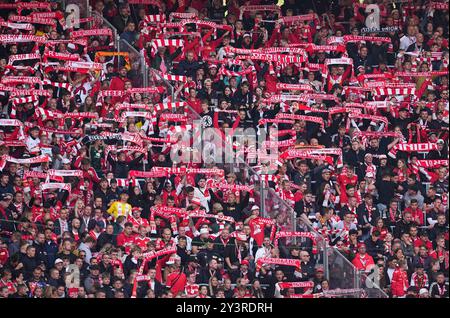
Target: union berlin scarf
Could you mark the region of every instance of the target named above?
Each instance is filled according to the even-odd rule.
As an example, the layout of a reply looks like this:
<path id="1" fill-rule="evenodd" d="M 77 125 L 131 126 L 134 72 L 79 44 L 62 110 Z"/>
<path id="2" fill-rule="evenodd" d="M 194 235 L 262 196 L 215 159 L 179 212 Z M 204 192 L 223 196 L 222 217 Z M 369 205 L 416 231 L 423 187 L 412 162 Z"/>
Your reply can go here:
<path id="1" fill-rule="evenodd" d="M 436 2 L 431 2 L 429 3 L 429 7 L 430 9 L 441 10 L 447 10 L 449 9 L 449 5 L 448 3 Z"/>
<path id="2" fill-rule="evenodd" d="M 290 101 L 307 102 L 310 100 L 333 100 L 337 102 L 339 102 L 339 100 L 337 96 L 330 94 L 314 94 L 307 93 L 309 94 L 293 95 L 272 95 L 269 99 L 265 99 L 261 100 L 264 102 L 273 103 L 279 103 L 283 101 Z"/>
<path id="3" fill-rule="evenodd" d="M 33 27 L 32 24 L 28 23 L 14 23 L 10 22 L 0 21 L 0 27 L 9 27 L 7 28 L 22 30 L 31 31 Z"/>
<path id="4" fill-rule="evenodd" d="M 344 57 L 340 58 L 334 58 L 326 59 L 325 62 L 325 66 L 327 67 L 330 65 L 353 65 L 353 59 Z"/>
<path id="5" fill-rule="evenodd" d="M 94 135 L 86 136 L 82 139 L 82 143 L 84 143 L 84 144 L 93 142 L 97 140 L 110 140 L 125 141 L 129 141 L 136 144 L 140 146 L 142 146 L 142 140 L 138 134 L 134 134 L 126 132 L 124 133 L 119 133 L 103 132 L 99 135 Z"/>
<path id="6" fill-rule="evenodd" d="M 278 22 L 284 24 L 291 24 L 297 22 L 311 21 L 318 20 L 318 16 L 316 13 L 312 13 L 310 14 L 301 15 L 293 16 L 285 16 L 278 19 Z"/>
<path id="7" fill-rule="evenodd" d="M 49 58 L 58 60 L 71 61 L 80 61 L 80 57 L 79 54 L 75 54 L 63 53 L 48 50 L 44 53 L 43 57 L 43 61 L 46 62 Z"/>
<path id="8" fill-rule="evenodd" d="M 283 124 L 294 124 L 295 122 L 294 120 L 288 119 L 276 119 L 278 118 L 272 119 L 267 119 L 263 118 L 265 119 L 260 119 L 258 123 L 260 125 L 264 125 L 268 123 Z"/>
<path id="9" fill-rule="evenodd" d="M 0 43 L 15 43 L 32 42 L 41 43 L 41 44 L 46 42 L 46 37 L 42 36 L 28 35 L 21 34 L 19 35 L 1 34 L 0 37 Z"/>
<path id="10" fill-rule="evenodd" d="M 0 126 L 12 126 L 23 127 L 23 123 L 20 121 L 16 119 L 0 119 Z"/>
<path id="11" fill-rule="evenodd" d="M 184 41 L 181 39 L 155 39 L 151 41 L 151 53 L 152 57 L 154 57 L 157 51 L 158 47 L 162 47 L 171 46 L 175 47 L 180 48 L 184 47 Z"/>
<path id="12" fill-rule="evenodd" d="M 16 119 L 0 119 L 0 126 L 4 126 L 17 127 L 19 128 L 17 137 L 19 142 L 25 139 L 24 133 L 23 130 L 24 126 L 21 121 L 20 121 Z M 15 117 L 15 114 L 11 113 L 12 117 Z"/>
<path id="13" fill-rule="evenodd" d="M 398 151 L 409 152 L 428 152 L 432 150 L 436 150 L 437 148 L 437 144 L 435 143 L 399 143 L 401 144 L 397 144 L 389 151 L 388 155 L 392 158 L 396 158 L 396 155 Z"/>
<path id="14" fill-rule="evenodd" d="M 262 147 L 265 148 L 272 148 L 279 147 L 277 148 L 285 147 L 289 147 L 295 144 L 297 139 L 296 136 L 292 136 L 291 138 L 286 140 L 280 141 L 263 141 Z"/>
<path id="15" fill-rule="evenodd" d="M 4 170 L 3 169 L 6 164 L 6 162 L 12 162 L 18 164 L 33 164 L 40 163 L 49 162 L 49 157 L 46 155 L 42 155 L 30 158 L 22 158 L 24 159 L 19 158 L 15 158 L 8 155 L 5 155 L 1 157 L 2 161 L 0 164 L 0 170 Z"/>
<path id="16" fill-rule="evenodd" d="M 30 178 L 49 179 L 58 182 L 63 182 L 63 178 L 62 177 L 54 176 L 50 176 L 48 173 L 36 171 L 32 171 L 28 170 L 30 171 L 25 171 L 23 177 L 25 179 Z"/>
<path id="17" fill-rule="evenodd" d="M 313 54 L 315 52 L 329 52 L 327 51 L 334 52 L 343 53 L 347 50 L 345 46 L 341 44 L 335 45 L 325 45 L 307 44 L 305 48 L 306 50 L 309 54 Z M 322 67 L 319 66 L 322 64 L 315 64 L 309 63 L 307 68 L 314 68 L 312 69 L 322 70 Z"/>
<path id="18" fill-rule="evenodd" d="M 310 281 L 306 281 L 304 282 L 281 282 L 277 283 L 280 289 L 299 288 L 313 288 L 314 286 L 314 282 Z"/>
<path id="19" fill-rule="evenodd" d="M 283 113 L 278 113 L 276 116 L 276 118 L 284 118 L 297 120 L 308 121 L 320 124 L 321 128 L 323 129 L 324 127 L 324 123 L 323 118 L 319 117 L 309 116 L 303 115 L 299 115 Z"/>
<path id="20" fill-rule="evenodd" d="M 327 159 L 328 157 L 324 155 L 320 155 L 312 154 L 307 152 L 303 149 L 288 149 L 288 150 L 284 152 L 280 155 L 280 159 L 284 159 L 285 160 L 289 159 L 298 158 L 316 160 L 328 161 Z"/>
<path id="21" fill-rule="evenodd" d="M 37 77 L 23 76 L 4 76 L 1 81 L 3 85 L 4 84 L 28 84 L 32 85 L 36 84 L 40 84 L 42 83 L 41 79 Z"/>
<path id="22" fill-rule="evenodd" d="M 442 76 L 446 76 L 448 73 L 448 71 L 432 71 L 428 72 L 397 72 L 396 71 L 395 76 L 400 77 L 425 77 Z"/>
<path id="23" fill-rule="evenodd" d="M 37 53 L 33 53 L 29 54 L 21 54 L 13 55 L 9 56 L 8 64 L 12 66 L 15 61 L 29 60 L 33 60 L 36 59 L 40 60 L 41 58 L 41 54 Z"/>
<path id="24" fill-rule="evenodd" d="M 51 169 L 49 170 L 48 171 L 48 175 L 51 177 L 56 176 L 61 177 L 65 177 L 72 176 L 82 178 L 83 176 L 83 171 L 81 170 L 59 170 Z"/>
<path id="25" fill-rule="evenodd" d="M 137 285 L 138 287 L 137 281 L 138 283 L 137 278 L 138 276 L 142 276 L 144 269 L 148 262 L 155 258 L 176 253 L 177 249 L 175 245 L 162 249 L 158 251 L 153 251 L 146 253 L 143 254 L 144 260 L 141 265 L 139 269 L 138 275 L 136 277 L 133 283 L 133 286 L 131 298 L 136 298 L 137 294 Z M 130 4 L 133 1 L 137 1 L 135 0 L 129 0 Z"/>
<path id="26" fill-rule="evenodd" d="M 71 184 L 69 183 L 53 183 L 47 182 L 49 183 L 42 183 L 40 187 L 42 191 L 53 189 L 65 190 L 69 192 L 71 192 Z"/>
<path id="27" fill-rule="evenodd" d="M 305 57 L 301 55 L 293 55 L 275 54 L 261 53 L 257 51 L 255 53 L 254 51 L 251 55 L 239 56 L 241 55 L 236 56 L 236 59 L 242 59 L 247 60 L 245 59 L 258 60 L 267 61 L 281 63 L 283 64 L 302 63 L 307 61 L 306 57 Z"/>
<path id="28" fill-rule="evenodd" d="M 174 19 L 194 19 L 197 17 L 197 13 L 194 12 L 190 13 L 172 12 L 169 15 L 169 20 L 171 21 Z"/>
<path id="29" fill-rule="evenodd" d="M 171 228 L 174 233 L 177 233 L 178 229 L 177 228 L 176 216 L 179 217 L 185 217 L 188 215 L 186 211 L 184 209 L 167 207 L 168 206 L 153 206 L 150 210 L 150 217 L 149 221 L 150 225 L 150 229 L 151 233 L 155 234 L 156 233 L 156 229 L 155 216 L 159 216 L 169 220 Z"/>
<path id="30" fill-rule="evenodd" d="M 386 137 L 401 138 L 403 137 L 401 133 L 391 132 L 387 132 L 369 131 L 355 131 L 354 134 L 355 137 L 373 138 L 377 138 L 377 139 Z"/>
<path id="31" fill-rule="evenodd" d="M 264 53 L 268 54 L 281 53 L 290 53 L 294 54 L 303 55 L 307 60 L 306 52 L 303 48 L 289 47 L 273 47 L 265 48 L 253 49 L 249 49 L 237 48 L 229 46 L 230 47 L 225 47 L 225 52 L 228 53 L 232 53 L 242 55 L 251 55 L 255 53 Z"/>
<path id="32" fill-rule="evenodd" d="M 256 266 L 256 271 L 258 271 L 259 272 L 264 263 L 265 264 L 276 264 L 286 266 L 295 266 L 298 271 L 301 267 L 301 263 L 299 259 L 294 259 L 274 258 L 258 258 Z"/>
<path id="33" fill-rule="evenodd" d="M 160 115 L 160 120 L 159 124 L 162 125 L 162 123 L 166 121 L 179 122 L 185 123 L 188 121 L 188 117 L 186 115 L 180 114 L 166 113 L 164 113 Z"/>
<path id="34" fill-rule="evenodd" d="M 121 121 L 125 121 L 127 117 L 141 117 L 150 120 L 154 119 L 153 118 L 152 114 L 147 112 L 139 111 L 126 111 L 121 114 Z"/>
<path id="35" fill-rule="evenodd" d="M 383 122 L 384 124 L 384 130 L 387 130 L 388 123 L 388 119 L 386 117 L 382 116 L 378 116 L 365 114 L 360 113 L 350 112 L 348 118 L 349 120 L 354 119 L 363 119 L 370 120 L 374 122 L 378 121 L 379 122 Z M 350 122 L 348 122 L 348 127 L 350 124 Z"/>
<path id="36" fill-rule="evenodd" d="M 119 117 L 120 111 L 125 109 L 127 110 L 138 109 L 151 112 L 155 110 L 154 109 L 152 106 L 145 104 L 132 104 L 125 103 L 121 104 L 117 104 L 115 107 L 115 118 L 117 118 Z"/>
<path id="37" fill-rule="evenodd" d="M 416 165 L 419 167 L 427 168 L 432 169 L 437 168 L 443 166 L 448 166 L 449 164 L 449 160 L 417 160 Z"/>
<path id="38" fill-rule="evenodd" d="M 313 89 L 311 85 L 307 84 L 291 84 L 281 83 L 277 83 L 276 85 L 276 89 L 279 90 L 289 90 L 298 91 L 296 90 L 303 91 L 313 91 Z"/>
<path id="39" fill-rule="evenodd" d="M 56 23 L 54 19 L 46 18 L 40 18 L 33 16 L 23 16 L 13 15 L 9 17 L 9 20 L 15 22 L 24 22 L 34 24 L 38 24 L 49 25 L 53 27 L 56 27 Z"/>
<path id="40" fill-rule="evenodd" d="M 250 11 L 254 12 L 259 11 L 270 11 L 277 12 L 279 17 L 280 15 L 281 17 L 281 9 L 279 6 L 275 5 L 246 5 L 240 7 L 240 14 L 239 19 L 242 20 L 244 12 L 246 11 Z"/>
<path id="41" fill-rule="evenodd" d="M 221 75 L 229 77 L 236 76 L 238 77 L 246 75 L 251 73 L 253 74 L 252 79 L 252 83 L 253 87 L 256 87 L 257 83 L 256 70 L 254 66 L 252 65 L 245 69 L 241 71 L 232 71 L 228 69 L 226 69 L 224 65 L 222 65 L 218 72 L 219 75 Z"/>
<path id="42" fill-rule="evenodd" d="M 101 29 L 96 29 L 84 30 L 74 31 L 70 33 L 70 37 L 73 38 L 85 37 L 96 36 L 106 36 L 113 37 L 112 30 L 108 28 L 103 28 Z"/>
<path id="43" fill-rule="evenodd" d="M 336 37 L 334 36 L 327 39 L 327 44 L 335 43 L 339 42 L 340 43 L 345 42 L 343 43 L 360 42 L 364 41 L 369 42 L 376 42 L 391 43 L 391 41 L 390 37 L 365 36 L 359 35 L 345 35 L 342 37 Z"/>
<path id="44" fill-rule="evenodd" d="M 213 188 L 217 188 L 223 190 L 242 191 L 252 192 L 254 187 L 252 186 L 245 185 L 229 184 L 228 184 L 224 182 L 218 181 L 211 186 Z"/>
<path id="45" fill-rule="evenodd" d="M 129 173 L 129 178 L 155 178 L 166 177 L 167 175 L 168 174 L 164 171 L 146 171 L 130 170 Z"/>
<path id="46" fill-rule="evenodd" d="M 314 234 L 309 232 L 296 232 L 284 231 L 280 231 L 276 233 L 274 243 L 275 246 L 278 246 L 278 241 L 280 238 L 289 237 L 303 237 L 311 239 L 313 243 L 312 252 L 313 254 L 317 254 L 317 245 L 316 238 Z"/>

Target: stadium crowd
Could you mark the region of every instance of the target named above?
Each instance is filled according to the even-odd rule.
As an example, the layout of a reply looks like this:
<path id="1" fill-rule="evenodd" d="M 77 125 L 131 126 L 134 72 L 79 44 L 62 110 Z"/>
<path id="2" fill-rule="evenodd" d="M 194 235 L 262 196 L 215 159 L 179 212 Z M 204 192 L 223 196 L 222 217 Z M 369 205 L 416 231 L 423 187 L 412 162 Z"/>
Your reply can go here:
<path id="1" fill-rule="evenodd" d="M 333 264 L 324 269 L 322 240 L 349 260 L 357 270 L 372 276 L 376 270 L 378 287 L 391 298 L 448 298 L 449 246 L 448 229 L 449 19 L 448 2 L 430 1 L 285 0 L 280 2 L 267 0 L 165 0 L 90 0 L 92 12 L 80 16 L 62 7 L 65 2 L 11 1 L 0 2 L 0 298 L 306 298 L 356 296 L 333 280 Z M 245 162 L 220 163 L 220 149 L 229 145 Z M 117 49 L 116 33 L 144 58 Z M 214 135 L 201 139 L 192 119 L 200 119 L 202 129 L 216 128 Z M 267 131 L 268 141 L 252 148 L 250 137 L 260 136 Z M 238 142 L 231 135 L 242 128 L 254 131 Z M 264 200 L 260 183 L 274 199 Z M 198 159 L 192 163 L 181 160 L 182 155 Z M 191 144 L 201 140 L 202 151 Z M 279 152 L 265 152 L 269 144 Z"/>

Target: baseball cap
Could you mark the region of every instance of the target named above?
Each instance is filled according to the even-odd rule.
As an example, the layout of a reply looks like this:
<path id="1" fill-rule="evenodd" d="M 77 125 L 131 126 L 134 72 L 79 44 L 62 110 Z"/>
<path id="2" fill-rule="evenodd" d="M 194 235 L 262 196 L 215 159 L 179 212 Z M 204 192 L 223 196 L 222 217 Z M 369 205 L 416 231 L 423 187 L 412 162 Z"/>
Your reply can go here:
<path id="1" fill-rule="evenodd" d="M 256 205 L 253 205 L 251 209 L 251 211 L 257 210 L 261 209 Z"/>
<path id="2" fill-rule="evenodd" d="M 381 154 L 380 156 L 379 154 L 379 160 L 386 159 L 387 159 L 387 156 L 385 154 Z"/>
<path id="3" fill-rule="evenodd" d="M 445 143 L 443 139 L 438 139 L 437 142 L 437 144 L 444 144 Z"/>
<path id="4" fill-rule="evenodd" d="M 419 292 L 419 295 L 423 295 L 428 293 L 428 290 L 425 288 L 421 288 Z"/>
<path id="5" fill-rule="evenodd" d="M 243 37 L 243 38 L 247 37 L 251 37 L 249 33 L 245 33 Z"/>
<path id="6" fill-rule="evenodd" d="M 245 259 L 241 261 L 241 265 L 245 265 L 249 266 L 249 261 Z"/>
<path id="7" fill-rule="evenodd" d="M 201 228 L 200 231 L 200 235 L 205 234 L 209 234 L 209 230 L 206 228 Z"/>
<path id="8" fill-rule="evenodd" d="M 57 258 L 54 263 L 55 265 L 59 263 L 63 263 L 63 260 L 61 258 Z"/>

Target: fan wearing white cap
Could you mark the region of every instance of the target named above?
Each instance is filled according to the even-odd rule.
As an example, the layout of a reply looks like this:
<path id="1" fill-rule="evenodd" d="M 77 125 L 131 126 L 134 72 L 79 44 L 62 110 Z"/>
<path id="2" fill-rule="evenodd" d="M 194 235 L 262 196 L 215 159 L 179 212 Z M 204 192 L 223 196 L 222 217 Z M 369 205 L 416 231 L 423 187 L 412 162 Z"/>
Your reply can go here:
<path id="1" fill-rule="evenodd" d="M 437 149 L 433 150 L 431 150 L 428 154 L 426 158 L 428 160 L 448 160 L 448 146 L 445 145 L 445 141 L 442 139 L 438 139 L 436 143 L 437 147 Z"/>
<path id="2" fill-rule="evenodd" d="M 206 243 L 210 236 L 210 232 L 208 226 L 209 225 L 204 224 L 200 229 L 198 233 L 198 236 L 194 237 L 192 241 L 192 254 L 196 254 L 203 249 L 204 249 Z"/>
<path id="3" fill-rule="evenodd" d="M 373 155 L 370 153 L 366 153 L 364 157 L 364 162 L 362 168 L 365 173 L 371 172 L 376 176 L 377 167 L 373 164 Z"/>
<path id="4" fill-rule="evenodd" d="M 253 205 L 251 209 L 251 214 L 244 222 L 244 224 L 247 224 L 252 220 L 260 216 L 260 210 L 259 206 L 255 205 Z"/>

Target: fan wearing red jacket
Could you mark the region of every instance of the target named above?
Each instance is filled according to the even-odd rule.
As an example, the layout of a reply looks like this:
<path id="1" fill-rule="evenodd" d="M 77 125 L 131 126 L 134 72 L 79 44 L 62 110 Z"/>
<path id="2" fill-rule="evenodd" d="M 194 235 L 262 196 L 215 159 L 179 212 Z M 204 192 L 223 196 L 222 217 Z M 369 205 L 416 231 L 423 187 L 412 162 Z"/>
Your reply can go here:
<path id="1" fill-rule="evenodd" d="M 118 235 L 117 238 L 117 246 L 124 246 L 125 248 L 125 252 L 128 254 L 130 251 L 131 246 L 134 242 L 135 237 L 136 235 L 132 232 L 133 224 L 130 222 L 126 222 L 128 223 L 125 223 L 123 232 Z"/>
<path id="2" fill-rule="evenodd" d="M 363 243 L 359 243 L 358 246 L 358 252 L 352 262 L 352 263 L 356 268 L 357 270 L 361 270 L 368 271 L 375 265 L 372 256 L 366 253 L 366 245 Z"/>
<path id="3" fill-rule="evenodd" d="M 337 180 L 339 186 L 341 199 L 341 203 L 345 203 L 349 201 L 348 200 L 346 190 L 347 185 L 353 185 L 355 188 L 358 182 L 358 178 L 354 171 L 351 167 L 347 166 L 345 168 L 344 166 L 342 173 L 338 175 Z"/>
<path id="4" fill-rule="evenodd" d="M 414 223 L 415 222 L 419 225 L 424 225 L 424 215 L 423 211 L 418 208 L 418 201 L 415 199 L 411 199 L 410 206 L 405 209 L 404 212 L 404 213 L 409 212 L 411 213 Z"/>
<path id="5" fill-rule="evenodd" d="M 405 261 L 400 261 L 396 269 L 393 274 L 391 282 L 391 292 L 393 297 L 396 298 L 403 298 L 406 294 L 406 292 L 409 287 L 408 276 L 406 270 L 406 266 L 407 266 Z"/>
<path id="6" fill-rule="evenodd" d="M 134 244 L 140 247 L 143 253 L 147 251 L 147 244 L 152 241 L 151 240 L 150 237 L 147 236 L 148 231 L 147 227 L 143 225 L 139 225 L 138 227 L 138 231 L 139 235 L 136 235 L 134 238 Z"/>

